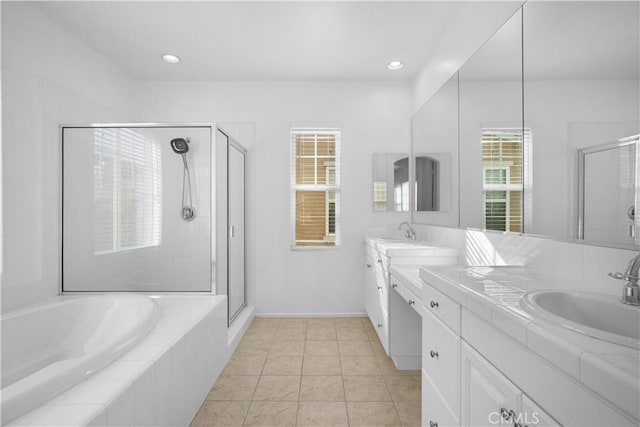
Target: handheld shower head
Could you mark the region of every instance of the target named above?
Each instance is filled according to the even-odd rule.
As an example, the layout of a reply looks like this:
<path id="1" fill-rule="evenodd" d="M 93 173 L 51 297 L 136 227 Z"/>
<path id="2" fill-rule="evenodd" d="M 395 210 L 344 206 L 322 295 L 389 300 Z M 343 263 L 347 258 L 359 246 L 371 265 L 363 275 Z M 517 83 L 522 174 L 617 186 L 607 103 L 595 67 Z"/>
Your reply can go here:
<path id="1" fill-rule="evenodd" d="M 170 141 L 171 145 L 172 148 L 175 153 L 183 155 L 187 153 L 189 150 L 188 141 L 189 143 L 188 139 L 182 138 L 175 138 Z"/>

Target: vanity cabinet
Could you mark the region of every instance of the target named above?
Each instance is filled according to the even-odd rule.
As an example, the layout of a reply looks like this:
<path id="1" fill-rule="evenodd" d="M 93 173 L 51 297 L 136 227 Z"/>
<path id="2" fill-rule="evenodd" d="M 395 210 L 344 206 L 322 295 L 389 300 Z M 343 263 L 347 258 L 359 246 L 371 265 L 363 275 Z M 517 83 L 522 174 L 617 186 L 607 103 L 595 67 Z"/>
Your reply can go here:
<path id="1" fill-rule="evenodd" d="M 461 350 L 461 377 L 462 403 L 461 424 L 468 426 L 493 426 L 497 424 L 518 426 L 522 427 L 527 426 L 560 426 L 554 420 L 483 357 L 467 344 L 462 341 Z"/>
<path id="2" fill-rule="evenodd" d="M 388 299 L 389 292 L 385 277 L 385 273 L 382 264 L 382 260 L 376 250 L 366 243 L 366 249 L 364 271 L 364 285 L 365 309 L 370 320 L 378 335 L 379 339 L 387 354 L 389 353 L 389 331 L 388 308 L 389 304 Z"/>

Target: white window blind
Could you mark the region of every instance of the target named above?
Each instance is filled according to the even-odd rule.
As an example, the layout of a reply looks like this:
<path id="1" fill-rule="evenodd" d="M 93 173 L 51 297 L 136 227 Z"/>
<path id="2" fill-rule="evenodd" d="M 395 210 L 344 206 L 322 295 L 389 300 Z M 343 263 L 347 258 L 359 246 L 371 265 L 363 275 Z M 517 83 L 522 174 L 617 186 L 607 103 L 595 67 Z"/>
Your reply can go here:
<path id="1" fill-rule="evenodd" d="M 291 193 L 292 247 L 321 246 L 339 246 L 340 239 L 340 129 L 333 129 L 291 128 Z"/>
<path id="2" fill-rule="evenodd" d="M 484 217 L 484 225 L 486 229 L 517 232 L 522 232 L 524 219 L 523 211 L 525 184 L 525 163 L 529 163 L 525 157 L 525 145 L 530 144 L 531 138 L 530 129 L 515 128 L 484 128 L 482 132 L 483 191 Z"/>
<path id="3" fill-rule="evenodd" d="M 152 139 L 136 129 L 124 128 L 102 128 L 94 130 L 94 178 L 95 236 L 94 253 L 109 253 L 145 247 L 159 246 L 161 242 L 162 212 L 162 163 L 160 147 Z"/>

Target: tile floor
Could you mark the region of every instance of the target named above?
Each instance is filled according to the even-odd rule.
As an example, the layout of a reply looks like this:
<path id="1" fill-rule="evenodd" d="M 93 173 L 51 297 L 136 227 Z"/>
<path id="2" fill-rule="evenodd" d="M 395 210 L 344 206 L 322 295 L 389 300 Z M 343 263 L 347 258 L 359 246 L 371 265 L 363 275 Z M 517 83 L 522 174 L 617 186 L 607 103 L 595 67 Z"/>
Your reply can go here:
<path id="1" fill-rule="evenodd" d="M 192 427 L 221 426 L 419 426 L 421 415 L 421 382 L 420 371 L 397 371 L 387 356 L 368 318 L 256 318 L 192 422 Z"/>

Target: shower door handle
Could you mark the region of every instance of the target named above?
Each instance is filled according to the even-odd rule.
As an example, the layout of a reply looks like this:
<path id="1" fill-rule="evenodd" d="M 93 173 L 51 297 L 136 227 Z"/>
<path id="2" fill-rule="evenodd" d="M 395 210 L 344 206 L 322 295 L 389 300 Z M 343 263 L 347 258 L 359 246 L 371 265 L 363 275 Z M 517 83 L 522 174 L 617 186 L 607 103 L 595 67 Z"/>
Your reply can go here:
<path id="1" fill-rule="evenodd" d="M 235 227 L 232 225 L 231 225 L 229 230 L 229 234 L 230 238 L 234 238 L 235 236 Z"/>

